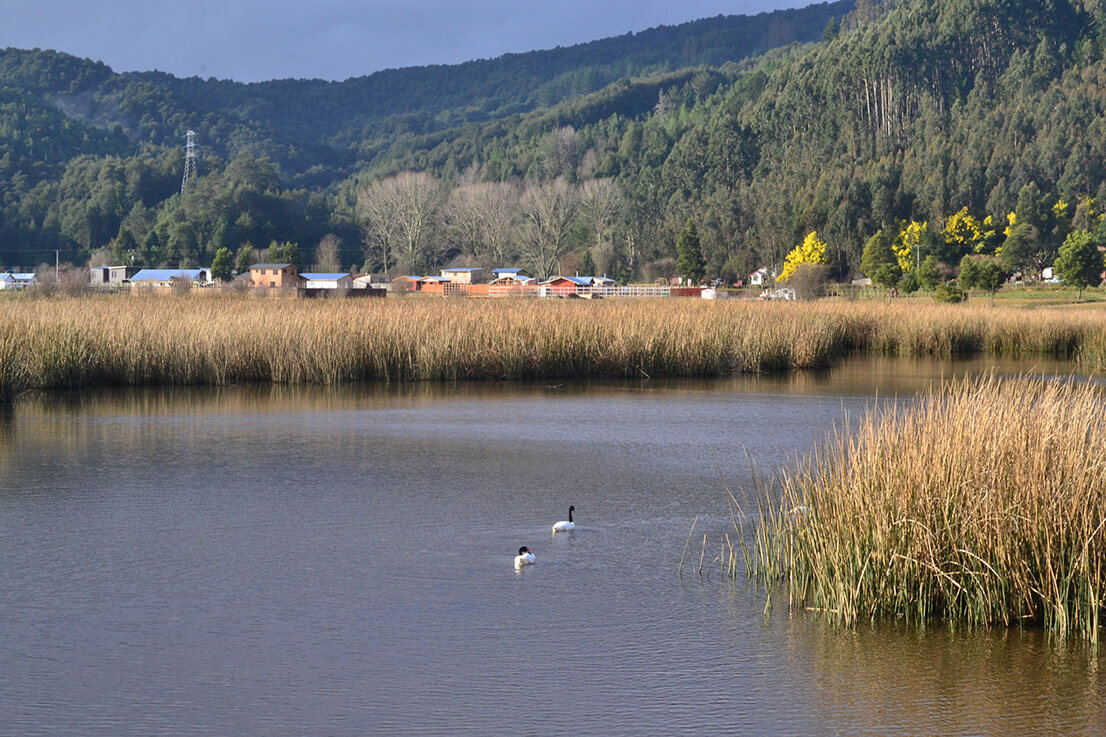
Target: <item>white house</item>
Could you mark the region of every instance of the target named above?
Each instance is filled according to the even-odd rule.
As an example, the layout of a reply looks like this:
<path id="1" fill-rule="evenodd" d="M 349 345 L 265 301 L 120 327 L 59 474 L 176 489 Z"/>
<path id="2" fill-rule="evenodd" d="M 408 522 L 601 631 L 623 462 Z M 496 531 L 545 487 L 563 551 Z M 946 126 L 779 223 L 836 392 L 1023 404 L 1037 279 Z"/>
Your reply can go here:
<path id="1" fill-rule="evenodd" d="M 477 267 L 466 267 L 462 268 L 456 268 L 442 269 L 440 274 L 442 279 L 449 282 L 457 284 L 475 284 L 483 282 L 485 277 L 485 269 Z"/>
<path id="2" fill-rule="evenodd" d="M 305 281 L 302 286 L 306 289 L 337 289 L 342 288 L 347 289 L 354 288 L 354 279 L 349 273 L 302 273 L 301 276 Z"/>
<path id="3" fill-rule="evenodd" d="M 614 280 L 604 276 L 591 276 L 589 277 L 583 277 L 590 281 L 591 286 L 596 287 L 613 287 L 617 284 Z"/>
<path id="4" fill-rule="evenodd" d="M 0 275 L 0 289 L 20 289 L 38 284 L 37 279 L 33 273 L 19 273 L 5 272 Z"/>
<path id="5" fill-rule="evenodd" d="M 748 283 L 752 286 L 763 286 L 772 282 L 771 274 L 766 267 L 761 267 L 749 275 Z"/>
<path id="6" fill-rule="evenodd" d="M 389 282 L 387 275 L 375 274 L 364 274 L 354 278 L 353 283 L 354 288 L 364 288 L 387 289 Z"/>
<path id="7" fill-rule="evenodd" d="M 211 282 L 210 269 L 142 269 L 130 278 L 131 288 L 165 288 L 172 287 L 175 282 L 182 282 L 194 284 L 206 284 Z"/>
<path id="8" fill-rule="evenodd" d="M 128 274 L 133 274 L 137 273 L 137 269 L 125 266 L 96 266 L 89 268 L 90 280 L 90 284 L 96 286 L 121 286 L 128 277 Z"/>
<path id="9" fill-rule="evenodd" d="M 532 284 L 536 281 L 534 278 L 525 274 L 522 269 L 510 269 L 498 268 L 492 270 L 492 284 L 499 285 L 515 286 Z"/>

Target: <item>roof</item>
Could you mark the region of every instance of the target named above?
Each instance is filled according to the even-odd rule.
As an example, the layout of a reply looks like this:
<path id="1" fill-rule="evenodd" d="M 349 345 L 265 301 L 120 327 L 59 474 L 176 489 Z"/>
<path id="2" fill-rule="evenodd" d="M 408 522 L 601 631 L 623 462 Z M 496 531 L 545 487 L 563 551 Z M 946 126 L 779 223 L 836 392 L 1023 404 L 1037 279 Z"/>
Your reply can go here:
<path id="1" fill-rule="evenodd" d="M 542 283 L 549 284 L 561 280 L 568 281 L 580 286 L 587 286 L 591 284 L 590 279 L 586 277 L 571 276 L 554 276 Z"/>
<path id="2" fill-rule="evenodd" d="M 250 265 L 250 269 L 274 268 L 279 269 L 287 268 L 295 265 L 291 263 L 258 263 Z"/>
<path id="3" fill-rule="evenodd" d="M 174 278 L 183 278 L 196 280 L 208 271 L 204 269 L 142 269 L 130 278 L 130 282 L 143 281 L 168 281 Z"/>
<path id="4" fill-rule="evenodd" d="M 299 275 L 308 280 L 339 280 L 343 278 L 350 277 L 350 274 L 346 273 L 302 273 Z"/>
<path id="5" fill-rule="evenodd" d="M 413 281 L 418 281 L 424 277 L 413 275 L 404 275 L 395 278 L 395 280 L 404 279 L 412 280 Z"/>
<path id="6" fill-rule="evenodd" d="M 465 272 L 482 271 L 485 269 L 478 267 L 459 267 L 457 268 L 448 268 L 442 269 L 442 273 L 451 272 Z"/>
<path id="7" fill-rule="evenodd" d="M 436 282 L 449 282 L 452 280 L 437 276 L 424 276 L 426 277 L 416 278 L 417 281 Z"/>
<path id="8" fill-rule="evenodd" d="M 501 274 L 505 275 L 512 274 L 517 274 L 523 271 L 523 269 L 517 268 L 497 268 L 492 270 L 492 274 Z"/>

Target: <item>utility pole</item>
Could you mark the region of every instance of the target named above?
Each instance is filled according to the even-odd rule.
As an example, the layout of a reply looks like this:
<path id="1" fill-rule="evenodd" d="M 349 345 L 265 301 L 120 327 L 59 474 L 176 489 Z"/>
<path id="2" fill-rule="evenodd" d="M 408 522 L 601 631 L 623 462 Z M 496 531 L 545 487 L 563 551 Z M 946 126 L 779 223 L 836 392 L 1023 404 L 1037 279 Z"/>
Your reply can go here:
<path id="1" fill-rule="evenodd" d="M 55 283 L 60 285 L 60 255 L 59 250 L 55 250 L 56 263 L 55 266 Z"/>
<path id="2" fill-rule="evenodd" d="M 196 146 L 194 141 L 195 133 L 193 130 L 187 130 L 186 137 L 184 171 L 182 179 L 181 190 L 181 194 L 184 195 L 189 186 L 195 182 L 198 177 L 196 161 Z"/>

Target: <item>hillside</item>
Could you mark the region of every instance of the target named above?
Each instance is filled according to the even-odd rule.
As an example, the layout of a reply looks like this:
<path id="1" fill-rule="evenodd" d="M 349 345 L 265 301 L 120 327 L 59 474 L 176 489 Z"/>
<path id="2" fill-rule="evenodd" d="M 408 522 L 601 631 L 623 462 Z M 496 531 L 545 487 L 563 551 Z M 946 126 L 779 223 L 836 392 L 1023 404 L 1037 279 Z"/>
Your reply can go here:
<path id="1" fill-rule="evenodd" d="M 177 147 L 188 127 L 202 132 L 205 144 L 223 159 L 245 151 L 270 157 L 289 175 L 319 166 L 352 165 L 350 148 L 367 141 L 407 134 L 427 134 L 468 122 L 485 121 L 551 106 L 603 88 L 615 81 L 700 66 L 718 67 L 788 44 L 818 39 L 829 18 L 843 16 L 852 7 L 850 0 L 752 16 L 724 16 L 566 47 L 452 65 L 387 70 L 341 82 L 282 80 L 250 84 L 195 78 L 180 79 L 158 72 L 115 74 L 105 65 L 47 51 L 0 50 L 0 88 L 16 89 L 57 109 L 73 121 L 108 130 L 117 124 L 132 142 Z"/>
<path id="2" fill-rule="evenodd" d="M 745 19 L 719 18 L 574 47 L 444 67 L 391 71 L 339 83 L 288 80 L 251 85 L 150 74 L 115 75 L 108 67 L 49 52 L 0 51 L 0 261 L 22 264 L 54 247 L 78 260 L 100 250 L 141 265 L 209 262 L 218 249 L 295 245 L 300 259 L 377 269 L 432 269 L 450 261 L 594 270 L 637 281 L 675 273 L 677 235 L 695 222 L 707 273 L 734 279 L 762 265 L 776 266 L 812 230 L 826 241 L 830 272 L 842 279 L 860 274 L 866 244 L 897 250 L 900 276 L 931 256 L 933 274 L 952 275 L 963 257 L 1000 258 L 1007 272 L 1048 264 L 1070 231 L 1087 230 L 1104 242 L 1106 134 L 1106 17 L 1101 0 L 860 0 L 856 6 L 826 5 Z M 203 148 L 200 179 L 184 198 L 179 194 L 180 144 L 188 127 L 198 131 Z M 401 222 L 417 210 L 426 221 Z"/>

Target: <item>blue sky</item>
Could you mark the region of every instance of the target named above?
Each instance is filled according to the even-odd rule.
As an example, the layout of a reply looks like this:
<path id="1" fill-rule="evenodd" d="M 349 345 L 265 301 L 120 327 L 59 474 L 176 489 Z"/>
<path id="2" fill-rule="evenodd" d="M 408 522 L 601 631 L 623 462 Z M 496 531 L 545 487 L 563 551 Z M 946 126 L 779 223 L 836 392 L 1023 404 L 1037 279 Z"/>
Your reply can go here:
<path id="1" fill-rule="evenodd" d="M 247 82 L 281 78 L 315 78 L 340 80 L 388 68 L 433 64 L 446 64 L 572 44 L 723 14 L 750 14 L 811 4 L 805 0 L 662 0 L 568 0 L 537 2 L 530 0 L 415 0 L 388 3 L 377 0 L 177 0 L 0 0 L 0 47 L 54 49 L 104 62 L 117 71 L 161 70 L 180 76 L 216 77 Z"/>

